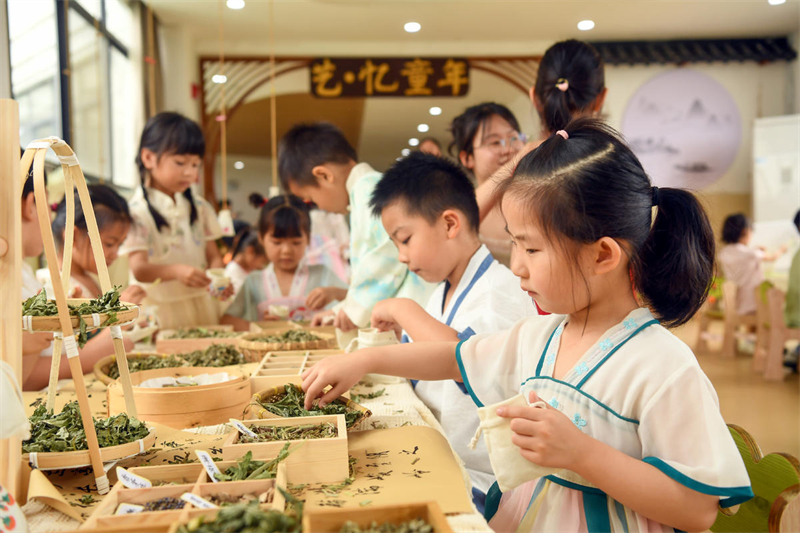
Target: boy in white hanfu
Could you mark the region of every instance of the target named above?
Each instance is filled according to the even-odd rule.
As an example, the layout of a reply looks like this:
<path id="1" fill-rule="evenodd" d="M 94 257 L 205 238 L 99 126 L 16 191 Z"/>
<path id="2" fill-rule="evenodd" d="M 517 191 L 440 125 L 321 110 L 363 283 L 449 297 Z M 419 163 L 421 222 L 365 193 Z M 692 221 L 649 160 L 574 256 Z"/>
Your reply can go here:
<path id="1" fill-rule="evenodd" d="M 473 184 L 461 169 L 443 158 L 416 152 L 392 166 L 375 187 L 371 202 L 373 213 L 380 216 L 385 229 L 398 249 L 400 261 L 426 281 L 439 283 L 424 308 L 410 299 L 394 298 L 379 302 L 372 311 L 371 324 L 383 330 L 405 331 L 402 341 L 450 341 L 465 340 L 475 334 L 491 333 L 510 328 L 518 319 L 537 313 L 532 301 L 520 288 L 519 281 L 508 268 L 496 261 L 485 245 L 481 244 L 478 233 L 479 219 Z M 482 513 L 486 494 L 494 479 L 486 449 L 482 441 L 474 451 L 467 448 L 479 424 L 476 409 L 463 384 L 454 380 L 414 382 L 416 392 L 440 422 L 453 448 L 464 462 L 473 484 L 472 494 L 475 505 Z"/>

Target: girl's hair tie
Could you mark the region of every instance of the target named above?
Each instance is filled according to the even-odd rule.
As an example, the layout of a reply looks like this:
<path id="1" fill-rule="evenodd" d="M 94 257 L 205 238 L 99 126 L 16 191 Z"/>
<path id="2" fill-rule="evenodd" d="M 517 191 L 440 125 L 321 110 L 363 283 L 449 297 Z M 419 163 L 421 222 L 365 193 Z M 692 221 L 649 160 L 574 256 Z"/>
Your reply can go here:
<path id="1" fill-rule="evenodd" d="M 556 135 L 560 136 L 565 140 L 567 140 L 569 137 L 568 133 L 564 130 L 558 130 L 556 133 Z"/>
<path id="2" fill-rule="evenodd" d="M 563 78 L 559 78 L 556 83 L 555 85 L 561 92 L 565 92 L 567 91 L 569 87 L 569 83 L 567 79 Z"/>

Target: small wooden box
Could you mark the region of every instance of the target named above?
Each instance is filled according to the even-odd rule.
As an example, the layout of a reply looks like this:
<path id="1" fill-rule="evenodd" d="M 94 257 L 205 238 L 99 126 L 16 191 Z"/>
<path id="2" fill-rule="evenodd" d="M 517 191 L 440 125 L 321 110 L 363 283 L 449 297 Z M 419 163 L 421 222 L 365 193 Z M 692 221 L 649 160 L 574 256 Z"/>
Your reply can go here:
<path id="1" fill-rule="evenodd" d="M 332 438 L 297 440 L 291 442 L 290 455 L 283 461 L 287 466 L 287 482 L 293 484 L 326 483 L 340 483 L 349 477 L 349 460 L 347 442 L 347 431 L 344 415 L 327 415 L 310 417 L 279 419 L 252 420 L 242 421 L 247 426 L 279 426 L 283 427 L 327 423 L 334 423 L 337 428 L 337 436 Z M 287 442 L 281 441 L 243 444 L 239 442 L 240 432 L 234 431 L 223 444 L 223 460 L 236 460 L 245 455 L 248 451 L 252 451 L 254 460 L 274 459 Z"/>
<path id="2" fill-rule="evenodd" d="M 169 338 L 178 330 L 163 330 L 158 333 L 156 341 L 156 352 L 163 354 L 182 353 L 191 352 L 197 350 L 204 350 L 214 344 L 229 344 L 237 346 L 242 333 L 234 337 L 224 338 L 173 339 Z M 228 325 L 201 326 L 210 331 L 218 331 L 233 332 L 233 326 Z"/>
<path id="3" fill-rule="evenodd" d="M 303 372 L 326 357 L 343 353 L 341 350 L 329 349 L 305 350 L 270 352 L 265 355 L 257 369 L 252 374 L 250 380 L 252 394 L 258 393 L 263 390 L 281 386 L 287 383 L 301 385 L 302 381 L 300 377 Z"/>
<path id="4" fill-rule="evenodd" d="M 293 321 L 282 321 L 277 320 L 273 321 L 267 321 L 251 322 L 249 330 L 252 333 L 268 333 L 273 331 L 295 329 L 304 329 L 301 325 Z"/>
<path id="5" fill-rule="evenodd" d="M 140 525 L 155 527 L 162 527 L 164 531 L 174 522 L 179 519 L 184 510 L 192 506 L 187 503 L 183 509 L 164 511 L 143 512 L 123 515 L 116 515 L 116 510 L 121 503 L 142 504 L 165 497 L 172 497 L 178 499 L 184 492 L 192 492 L 195 488 L 195 484 L 189 484 L 137 489 L 128 489 L 123 487 L 112 491 L 106 496 L 87 522 L 83 527 L 112 528 L 124 531 L 138 531 Z"/>
<path id="6" fill-rule="evenodd" d="M 303 532 L 308 533 L 338 533 L 347 521 L 353 521 L 363 528 L 369 526 L 373 520 L 379 524 L 388 522 L 398 524 L 415 519 L 423 519 L 431 525 L 436 533 L 453 533 L 437 502 L 430 502 L 402 504 L 361 508 L 344 508 L 338 509 L 316 508 L 306 508 L 303 518 Z"/>

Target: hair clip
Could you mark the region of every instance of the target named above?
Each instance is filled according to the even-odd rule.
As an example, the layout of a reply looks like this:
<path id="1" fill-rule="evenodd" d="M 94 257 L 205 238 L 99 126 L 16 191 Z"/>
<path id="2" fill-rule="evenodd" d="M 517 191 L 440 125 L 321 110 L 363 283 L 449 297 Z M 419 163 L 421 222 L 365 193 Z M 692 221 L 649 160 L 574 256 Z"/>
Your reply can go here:
<path id="1" fill-rule="evenodd" d="M 567 91 L 569 87 L 569 83 L 567 79 L 563 78 L 559 78 L 556 83 L 555 85 L 560 91 L 565 92 Z"/>
<path id="2" fill-rule="evenodd" d="M 558 130 L 556 133 L 556 135 L 560 136 L 565 140 L 567 140 L 569 137 L 568 133 L 564 130 Z"/>

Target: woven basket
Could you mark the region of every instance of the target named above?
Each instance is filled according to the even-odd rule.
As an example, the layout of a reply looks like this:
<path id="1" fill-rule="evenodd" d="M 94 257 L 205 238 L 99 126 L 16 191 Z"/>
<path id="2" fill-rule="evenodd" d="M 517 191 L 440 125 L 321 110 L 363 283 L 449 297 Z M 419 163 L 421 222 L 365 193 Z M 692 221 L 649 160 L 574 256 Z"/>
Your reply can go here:
<path id="1" fill-rule="evenodd" d="M 134 304 L 123 302 L 119 304 L 129 308 L 125 311 L 116 312 L 116 320 L 111 324 L 106 324 L 109 315 L 104 313 L 98 315 L 98 322 L 96 327 L 93 315 L 81 315 L 89 331 L 103 327 L 129 324 L 137 319 L 139 315 L 139 308 Z M 33 316 L 27 317 L 23 316 L 23 329 L 30 331 L 43 332 L 62 332 L 59 316 Z M 76 306 L 90 301 L 90 299 L 66 299 L 68 305 Z M 79 327 L 79 317 L 75 315 L 70 315 L 72 328 L 77 330 Z M 26 325 L 25 321 L 30 321 L 30 324 Z"/>
<path id="2" fill-rule="evenodd" d="M 109 355 L 97 361 L 93 368 L 93 372 L 96 378 L 107 385 L 115 381 L 115 378 L 111 378 L 108 374 L 111 365 L 116 361 L 116 357 L 113 355 Z M 134 352 L 126 355 L 129 364 L 131 360 L 142 359 L 155 355 L 165 358 L 169 357 L 172 354 L 159 354 L 151 352 Z"/>
<path id="3" fill-rule="evenodd" d="M 243 415 L 243 419 L 257 419 L 284 418 L 269 411 L 261 406 L 260 402 L 264 403 L 273 397 L 285 394 L 285 390 L 284 386 L 270 388 L 253 395 L 252 400 L 244 410 Z M 360 416 L 356 420 L 347 430 L 350 431 L 359 426 L 359 424 L 372 415 L 370 410 L 343 396 L 342 396 L 333 401 L 342 404 L 350 410 L 358 412 Z"/>
<path id="4" fill-rule="evenodd" d="M 322 333 L 314 333 L 320 340 L 297 342 L 277 342 L 271 343 L 252 340 L 264 335 L 263 331 L 262 333 L 253 333 L 247 334 L 240 338 L 238 345 L 239 350 L 242 352 L 248 362 L 260 362 L 263 357 L 269 352 L 301 350 L 310 350 L 336 348 L 336 340 L 334 335 Z M 294 329 L 288 329 L 280 331 L 271 331 L 267 334 L 274 335 L 280 335 L 289 331 L 297 331 Z"/>

